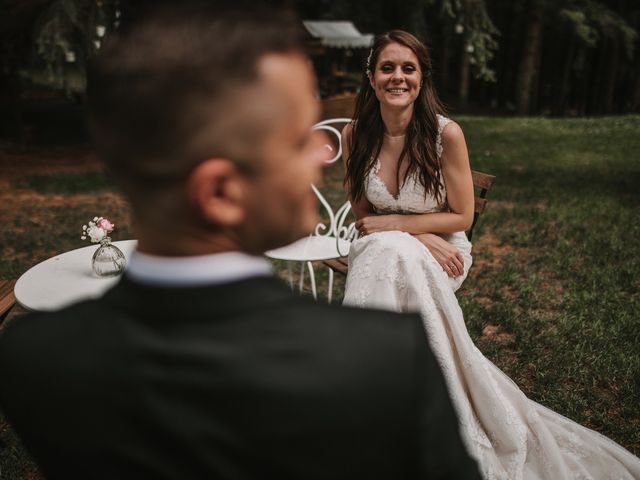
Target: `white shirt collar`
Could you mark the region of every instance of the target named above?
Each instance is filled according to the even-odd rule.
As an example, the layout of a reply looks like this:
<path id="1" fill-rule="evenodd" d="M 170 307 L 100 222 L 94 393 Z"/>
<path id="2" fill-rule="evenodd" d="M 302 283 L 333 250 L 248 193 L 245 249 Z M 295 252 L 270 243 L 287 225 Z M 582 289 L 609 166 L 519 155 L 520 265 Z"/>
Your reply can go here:
<path id="1" fill-rule="evenodd" d="M 151 255 L 134 250 L 131 255 L 126 270 L 127 276 L 134 281 L 145 285 L 171 287 L 192 287 L 227 283 L 257 276 L 270 276 L 272 273 L 270 264 L 265 258 L 251 255 L 238 251 L 206 255 L 175 257 L 167 257 Z"/>

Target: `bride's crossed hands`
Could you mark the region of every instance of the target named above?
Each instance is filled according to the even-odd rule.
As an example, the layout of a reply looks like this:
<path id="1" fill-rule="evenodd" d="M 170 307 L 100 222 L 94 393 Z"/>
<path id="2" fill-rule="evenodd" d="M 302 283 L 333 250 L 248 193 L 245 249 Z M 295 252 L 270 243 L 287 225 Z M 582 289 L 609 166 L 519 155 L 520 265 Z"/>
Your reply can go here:
<path id="1" fill-rule="evenodd" d="M 435 234 L 428 233 L 414 235 L 418 240 L 425 245 L 430 252 L 446 273 L 451 277 L 456 277 L 464 274 L 464 258 L 461 252 L 455 247 L 441 237 Z"/>
<path id="2" fill-rule="evenodd" d="M 387 214 L 383 215 L 372 215 L 363 217 L 358 219 L 355 224 L 356 229 L 359 231 L 360 235 L 368 235 L 374 233 L 385 231 L 403 231 L 404 229 L 401 221 L 403 216 L 394 214 Z"/>
<path id="3" fill-rule="evenodd" d="M 451 277 L 456 277 L 464 274 L 464 258 L 461 252 L 455 247 L 441 237 L 435 234 L 428 233 L 414 235 L 430 252 L 446 273 Z M 385 231 L 406 231 L 403 221 L 407 216 L 392 214 L 386 215 L 372 215 L 363 217 L 357 220 L 355 226 L 361 235 L 368 235 L 374 233 Z"/>

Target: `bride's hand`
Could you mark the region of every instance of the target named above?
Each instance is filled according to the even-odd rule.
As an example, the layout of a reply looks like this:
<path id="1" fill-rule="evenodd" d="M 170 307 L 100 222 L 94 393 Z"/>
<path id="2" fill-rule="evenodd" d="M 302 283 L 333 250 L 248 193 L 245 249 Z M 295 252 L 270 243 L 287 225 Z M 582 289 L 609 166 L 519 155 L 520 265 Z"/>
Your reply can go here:
<path id="1" fill-rule="evenodd" d="M 361 235 L 368 235 L 374 233 L 385 231 L 402 231 L 402 215 L 389 214 L 387 215 L 373 215 L 364 217 L 356 221 L 355 226 Z"/>
<path id="2" fill-rule="evenodd" d="M 422 243 L 423 243 L 443 269 L 450 277 L 456 277 L 464 274 L 464 258 L 461 252 L 444 239 L 437 235 L 429 233 L 430 234 L 419 234 L 414 236 Z"/>

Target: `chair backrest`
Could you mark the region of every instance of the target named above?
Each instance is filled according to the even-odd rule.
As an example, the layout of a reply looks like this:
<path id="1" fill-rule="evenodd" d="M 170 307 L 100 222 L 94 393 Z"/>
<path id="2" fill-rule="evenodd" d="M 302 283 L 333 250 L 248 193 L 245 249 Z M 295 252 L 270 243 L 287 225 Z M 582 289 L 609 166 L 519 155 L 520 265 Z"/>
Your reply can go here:
<path id="1" fill-rule="evenodd" d="M 313 190 L 329 217 L 329 224 L 319 223 L 313 233 L 317 236 L 334 236 L 336 239 L 336 248 L 340 256 L 346 256 L 351 242 L 357 237 L 358 233 L 355 227 L 355 221 L 345 225 L 346 220 L 351 210 L 351 205 L 348 200 L 344 203 L 334 212 L 330 205 L 315 185 L 311 185 Z M 352 121 L 350 118 L 335 118 L 322 121 L 313 126 L 313 130 L 323 130 L 335 136 L 337 151 L 333 157 L 326 162 L 330 164 L 334 163 L 342 157 L 341 131 L 332 124 L 346 124 Z M 327 147 L 333 150 L 333 146 L 327 144 Z"/>
<path id="2" fill-rule="evenodd" d="M 474 188 L 478 190 L 478 194 L 474 197 L 474 216 L 472 225 L 466 233 L 468 239 L 471 240 L 473 234 L 473 230 L 480 215 L 483 213 L 487 203 L 486 195 L 491 189 L 495 181 L 496 177 L 492 175 L 478 171 L 472 170 L 472 176 Z"/>

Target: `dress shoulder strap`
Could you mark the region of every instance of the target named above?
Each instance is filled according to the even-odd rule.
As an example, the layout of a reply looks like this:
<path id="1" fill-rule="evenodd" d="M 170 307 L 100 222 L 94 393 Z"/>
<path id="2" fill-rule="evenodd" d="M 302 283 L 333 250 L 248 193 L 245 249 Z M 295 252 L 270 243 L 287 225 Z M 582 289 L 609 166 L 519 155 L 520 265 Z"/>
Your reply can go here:
<path id="1" fill-rule="evenodd" d="M 437 114 L 438 124 L 438 135 L 440 135 L 445 127 L 449 124 L 452 120 L 440 114 Z"/>
<path id="2" fill-rule="evenodd" d="M 436 140 L 436 150 L 438 157 L 441 157 L 443 149 L 441 139 L 441 135 L 443 130 L 452 120 L 437 113 L 438 125 L 438 132 Z"/>

